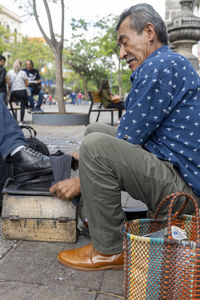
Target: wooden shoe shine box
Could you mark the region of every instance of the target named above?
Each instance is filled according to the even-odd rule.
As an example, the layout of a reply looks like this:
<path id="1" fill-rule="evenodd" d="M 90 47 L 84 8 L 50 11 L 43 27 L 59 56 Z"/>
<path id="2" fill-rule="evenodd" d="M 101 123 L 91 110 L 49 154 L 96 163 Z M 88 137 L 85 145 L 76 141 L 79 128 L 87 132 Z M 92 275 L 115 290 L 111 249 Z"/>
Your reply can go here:
<path id="1" fill-rule="evenodd" d="M 9 194 L 4 194 L 3 198 L 2 217 L 2 231 L 3 235 L 6 239 L 25 240 L 39 241 L 58 242 L 64 242 L 75 243 L 77 239 L 76 208 L 70 201 L 64 201 L 55 197 L 51 196 L 13 195 Z"/>

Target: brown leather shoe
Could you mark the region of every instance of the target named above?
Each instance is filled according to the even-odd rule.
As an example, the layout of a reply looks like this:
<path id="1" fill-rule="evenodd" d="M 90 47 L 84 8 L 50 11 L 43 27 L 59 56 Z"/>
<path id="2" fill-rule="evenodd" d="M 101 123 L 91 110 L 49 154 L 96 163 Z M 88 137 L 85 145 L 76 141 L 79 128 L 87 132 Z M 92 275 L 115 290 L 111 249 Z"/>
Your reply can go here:
<path id="1" fill-rule="evenodd" d="M 93 271 L 109 269 L 123 269 L 124 260 L 123 253 L 116 254 L 112 255 L 102 254 L 98 252 L 93 248 L 92 244 L 89 244 L 85 246 L 80 248 L 75 249 L 67 250 L 60 252 L 57 258 L 59 263 L 71 268 L 84 271 Z"/>

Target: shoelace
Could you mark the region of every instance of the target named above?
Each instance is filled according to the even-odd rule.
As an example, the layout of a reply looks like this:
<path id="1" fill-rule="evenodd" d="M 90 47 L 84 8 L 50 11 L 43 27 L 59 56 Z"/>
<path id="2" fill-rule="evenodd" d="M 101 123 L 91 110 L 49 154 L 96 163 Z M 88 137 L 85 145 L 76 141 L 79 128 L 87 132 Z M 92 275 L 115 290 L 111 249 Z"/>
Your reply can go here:
<path id="1" fill-rule="evenodd" d="M 43 156 L 41 153 L 27 146 L 24 148 L 24 150 L 34 156 L 39 157 L 37 158 L 42 158 Z"/>

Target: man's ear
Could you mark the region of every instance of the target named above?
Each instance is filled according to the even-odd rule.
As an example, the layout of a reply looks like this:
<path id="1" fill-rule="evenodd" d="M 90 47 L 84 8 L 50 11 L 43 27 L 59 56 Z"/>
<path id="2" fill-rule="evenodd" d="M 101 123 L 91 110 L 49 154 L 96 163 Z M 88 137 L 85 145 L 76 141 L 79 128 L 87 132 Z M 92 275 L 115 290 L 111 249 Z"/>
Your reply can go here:
<path id="1" fill-rule="evenodd" d="M 147 23 L 144 28 L 144 32 L 146 33 L 147 37 L 149 40 L 149 42 L 153 42 L 156 37 L 156 33 L 154 27 L 155 26 L 151 23 Z"/>

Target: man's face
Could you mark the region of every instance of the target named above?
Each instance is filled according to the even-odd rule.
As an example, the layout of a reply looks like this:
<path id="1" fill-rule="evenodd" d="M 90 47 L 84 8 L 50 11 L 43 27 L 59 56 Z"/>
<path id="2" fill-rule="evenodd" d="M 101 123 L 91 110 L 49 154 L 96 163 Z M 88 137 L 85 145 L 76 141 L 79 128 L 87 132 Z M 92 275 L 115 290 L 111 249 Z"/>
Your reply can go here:
<path id="1" fill-rule="evenodd" d="M 31 71 L 33 68 L 32 63 L 28 61 L 26 63 L 26 69 Z"/>
<path id="2" fill-rule="evenodd" d="M 4 67 L 6 62 L 3 58 L 0 62 L 0 66 L 3 66 Z"/>
<path id="3" fill-rule="evenodd" d="M 150 48 L 150 43 L 147 32 L 144 29 L 142 33 L 138 35 L 137 32 L 130 27 L 130 17 L 127 17 L 121 24 L 117 33 L 117 41 L 120 47 L 120 59 L 125 59 L 133 73 L 146 59 L 151 53 Z"/>

